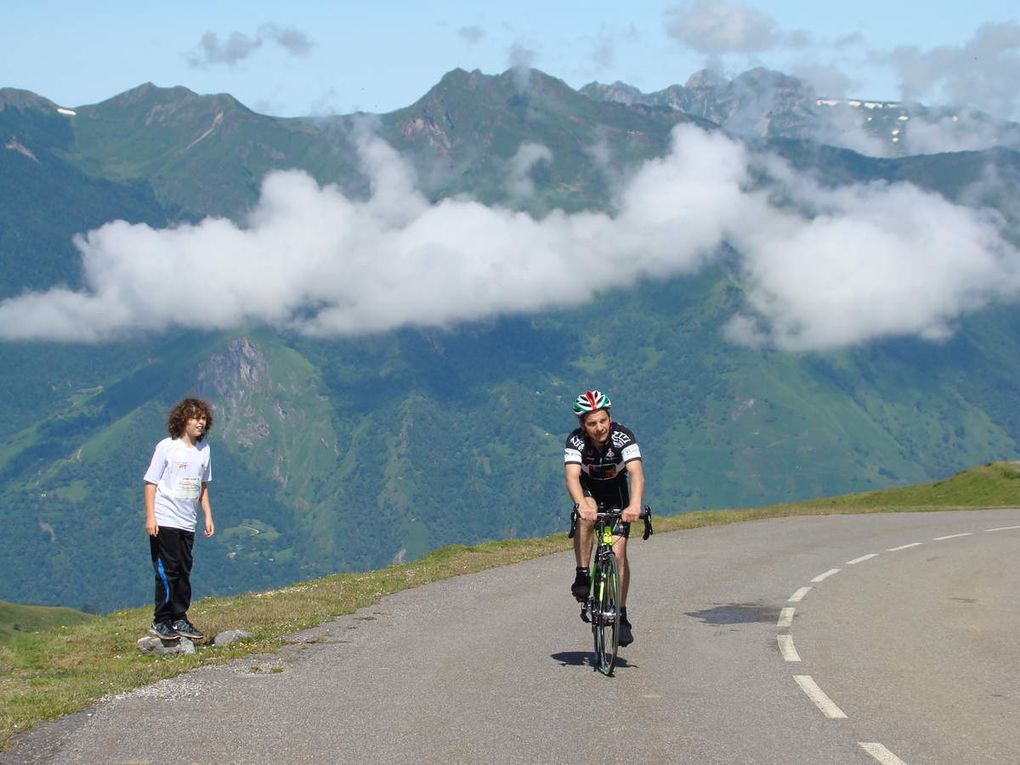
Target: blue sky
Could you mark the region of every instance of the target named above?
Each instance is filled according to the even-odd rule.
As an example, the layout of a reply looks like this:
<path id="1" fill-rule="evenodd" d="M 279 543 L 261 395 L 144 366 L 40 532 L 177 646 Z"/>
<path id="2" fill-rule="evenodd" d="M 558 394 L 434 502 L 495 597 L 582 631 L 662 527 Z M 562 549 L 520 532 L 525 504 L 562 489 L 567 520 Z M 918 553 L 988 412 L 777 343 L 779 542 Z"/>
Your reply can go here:
<path id="1" fill-rule="evenodd" d="M 449 70 L 458 67 L 496 74 L 514 65 L 531 65 L 578 87 L 588 82 L 623 80 L 648 92 L 686 81 L 690 74 L 708 64 L 731 76 L 753 66 L 762 65 L 811 78 L 820 94 L 895 101 L 905 94 L 931 104 L 963 99 L 1016 120 L 1020 59 L 1020 14 L 1014 1 L 822 3 L 697 0 L 674 2 L 582 0 L 519 0 L 472 5 L 446 0 L 427 2 L 380 0 L 374 3 L 318 0 L 287 4 L 259 0 L 158 3 L 36 0 L 30 3 L 2 0 L 0 86 L 26 88 L 68 107 L 96 103 L 149 80 L 160 86 L 183 85 L 199 93 L 227 92 L 258 111 L 278 115 L 392 111 L 418 99 Z"/>

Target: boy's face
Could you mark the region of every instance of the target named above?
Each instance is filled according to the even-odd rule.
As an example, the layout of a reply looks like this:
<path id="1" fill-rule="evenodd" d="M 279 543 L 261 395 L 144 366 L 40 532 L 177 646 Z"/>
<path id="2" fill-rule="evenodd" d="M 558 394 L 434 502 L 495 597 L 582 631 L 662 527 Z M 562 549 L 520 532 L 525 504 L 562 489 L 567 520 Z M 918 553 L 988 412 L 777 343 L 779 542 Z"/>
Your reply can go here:
<path id="1" fill-rule="evenodd" d="M 188 437 L 191 441 L 197 441 L 201 438 L 205 431 L 207 420 L 206 416 L 201 414 L 196 414 L 188 417 L 186 421 L 185 430 Z"/>
<path id="2" fill-rule="evenodd" d="M 585 414 L 582 424 L 582 428 L 591 442 L 600 447 L 605 444 L 608 438 L 611 426 L 611 419 L 609 414 L 605 409 Z"/>

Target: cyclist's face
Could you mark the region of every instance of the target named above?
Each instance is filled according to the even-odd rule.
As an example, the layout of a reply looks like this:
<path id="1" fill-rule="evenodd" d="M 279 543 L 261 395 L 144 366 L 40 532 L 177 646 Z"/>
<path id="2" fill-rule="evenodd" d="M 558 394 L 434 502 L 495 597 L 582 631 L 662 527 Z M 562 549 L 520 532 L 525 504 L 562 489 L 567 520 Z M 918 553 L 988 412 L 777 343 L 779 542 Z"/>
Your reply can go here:
<path id="1" fill-rule="evenodd" d="M 611 424 L 611 419 L 609 413 L 604 410 L 599 410 L 585 415 L 582 425 L 584 432 L 591 441 L 600 446 L 605 443 L 609 435 Z"/>

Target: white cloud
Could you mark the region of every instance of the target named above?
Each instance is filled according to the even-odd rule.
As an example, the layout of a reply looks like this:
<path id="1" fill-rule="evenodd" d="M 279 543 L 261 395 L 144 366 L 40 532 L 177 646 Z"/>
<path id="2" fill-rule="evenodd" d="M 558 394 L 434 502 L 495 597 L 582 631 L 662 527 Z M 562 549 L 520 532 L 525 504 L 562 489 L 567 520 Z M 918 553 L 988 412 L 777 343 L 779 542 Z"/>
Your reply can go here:
<path id="1" fill-rule="evenodd" d="M 554 212 L 539 220 L 519 212 L 458 198 L 431 204 L 415 189 L 413 173 L 393 149 L 375 137 L 363 140 L 360 152 L 373 189 L 367 201 L 350 200 L 334 186 L 321 187 L 302 171 L 280 172 L 266 176 L 259 201 L 242 226 L 220 218 L 163 230 L 116 220 L 79 238 L 85 289 L 26 294 L 0 302 L 0 336 L 8 340 L 46 339 L 96 342 L 166 328 L 228 329 L 265 324 L 318 336 L 357 335 L 407 326 L 446 326 L 501 314 L 548 310 L 586 302 L 605 290 L 629 287 L 642 278 L 665 278 L 696 272 L 728 243 L 736 249 L 746 280 L 747 308 L 728 326 L 730 339 L 797 350 L 838 348 L 892 335 L 945 336 L 962 313 L 1020 294 L 1020 255 L 1001 238 L 999 220 L 905 184 L 873 184 L 828 190 L 800 177 L 780 161 L 756 157 L 735 139 L 680 125 L 669 155 L 648 162 L 620 188 L 614 214 Z M 518 152 L 522 167 L 552 155 L 533 145 Z M 770 177 L 771 186 L 751 190 L 751 178 Z"/>
<path id="2" fill-rule="evenodd" d="M 198 50 L 189 57 L 189 63 L 192 67 L 205 68 L 211 65 L 221 64 L 232 65 L 249 57 L 262 47 L 266 41 L 274 42 L 292 56 L 303 56 L 309 52 L 313 44 L 304 32 L 292 27 L 281 27 L 275 24 L 270 23 L 260 26 L 255 35 L 251 36 L 235 31 L 221 41 L 216 33 L 210 31 L 205 33 L 200 40 Z"/>
<path id="3" fill-rule="evenodd" d="M 975 106 L 1001 119 L 1014 119 L 1020 106 L 1020 26 L 1015 22 L 983 24 L 971 38 L 961 46 L 941 46 L 927 50 L 911 46 L 902 46 L 886 54 L 876 54 L 875 59 L 895 70 L 898 74 L 903 98 L 911 100 L 937 99 L 954 104 Z"/>
<path id="4" fill-rule="evenodd" d="M 531 142 L 525 142 L 519 146 L 510 163 L 511 167 L 509 183 L 512 195 L 518 198 L 525 198 L 534 195 L 534 182 L 531 175 L 534 168 L 540 163 L 552 163 L 553 155 L 549 148 L 543 145 Z"/>
<path id="5" fill-rule="evenodd" d="M 470 25 L 459 28 L 457 34 L 462 40 L 469 45 L 475 45 L 479 43 L 485 38 L 486 34 L 484 29 L 476 25 Z"/>
<path id="6" fill-rule="evenodd" d="M 731 339 L 772 344 L 791 350 L 824 350 L 859 344 L 877 338 L 908 334 L 935 341 L 951 335 L 957 318 L 1000 299 L 1016 299 L 1020 292 L 1020 253 L 1002 239 L 996 216 L 952 204 L 939 196 L 907 184 L 869 184 L 828 190 L 804 179 L 790 179 L 785 191 L 802 205 L 812 205 L 818 213 L 809 219 L 788 213 L 766 212 L 767 220 L 733 233 L 733 242 L 744 255 L 744 266 L 749 281 L 748 308 L 729 328 Z"/>
<path id="7" fill-rule="evenodd" d="M 667 31 L 671 37 L 692 50 L 709 55 L 719 55 L 731 53 L 755 53 L 774 48 L 779 41 L 776 25 L 770 17 L 747 5 L 726 0 L 690 0 L 668 11 Z"/>

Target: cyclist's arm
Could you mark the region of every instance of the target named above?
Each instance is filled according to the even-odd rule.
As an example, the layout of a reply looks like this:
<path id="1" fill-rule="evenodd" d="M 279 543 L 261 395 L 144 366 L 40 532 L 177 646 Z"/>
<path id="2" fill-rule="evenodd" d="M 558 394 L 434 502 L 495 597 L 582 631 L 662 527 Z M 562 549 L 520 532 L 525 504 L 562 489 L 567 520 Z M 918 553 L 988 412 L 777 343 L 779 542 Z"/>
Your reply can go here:
<path id="1" fill-rule="evenodd" d="M 581 470 L 581 465 L 576 463 L 565 463 L 565 485 L 572 502 L 578 506 L 578 513 L 583 520 L 590 522 L 594 521 L 597 513 L 597 504 L 592 497 L 586 496 L 580 482 Z"/>
<path id="2" fill-rule="evenodd" d="M 627 507 L 623 509 L 621 516 L 622 522 L 633 522 L 638 520 L 643 504 L 644 478 L 642 461 L 639 457 L 626 463 L 627 472 L 630 477 L 629 489 L 630 501 Z"/>

